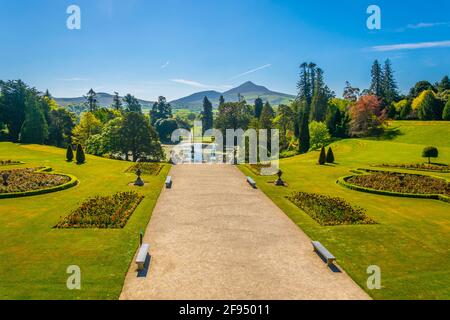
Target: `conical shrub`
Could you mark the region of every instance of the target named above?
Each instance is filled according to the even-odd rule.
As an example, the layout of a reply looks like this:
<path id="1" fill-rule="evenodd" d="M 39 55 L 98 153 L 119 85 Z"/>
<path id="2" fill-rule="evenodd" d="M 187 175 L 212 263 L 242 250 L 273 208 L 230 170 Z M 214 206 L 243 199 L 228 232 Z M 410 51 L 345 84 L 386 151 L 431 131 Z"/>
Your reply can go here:
<path id="1" fill-rule="evenodd" d="M 82 164 L 85 163 L 85 154 L 83 149 L 81 145 L 79 144 L 78 143 L 77 148 L 76 159 L 78 164 Z"/>
<path id="2" fill-rule="evenodd" d="M 321 165 L 325 165 L 326 161 L 326 155 L 325 148 L 323 145 L 322 147 L 319 158 L 319 164 Z"/>
<path id="3" fill-rule="evenodd" d="M 68 162 L 72 162 L 74 158 L 74 154 L 73 151 L 72 146 L 70 143 L 67 148 L 66 154 L 66 158 Z"/>
<path id="4" fill-rule="evenodd" d="M 331 147 L 330 147 L 327 152 L 326 161 L 328 163 L 333 163 L 335 162 L 335 158 Z"/>

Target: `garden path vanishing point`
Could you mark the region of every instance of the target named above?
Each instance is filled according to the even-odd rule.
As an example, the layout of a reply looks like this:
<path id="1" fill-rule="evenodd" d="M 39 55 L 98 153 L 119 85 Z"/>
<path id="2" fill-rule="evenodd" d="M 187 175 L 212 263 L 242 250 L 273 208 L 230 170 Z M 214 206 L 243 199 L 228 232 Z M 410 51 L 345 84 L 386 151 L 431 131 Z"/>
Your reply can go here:
<path id="1" fill-rule="evenodd" d="M 173 166 L 170 173 L 173 179 L 173 188 L 162 190 L 144 237 L 144 242 L 150 244 L 151 264 L 145 276 L 138 276 L 134 259 L 127 274 L 120 299 L 147 300 L 181 300 L 198 299 L 203 300 L 308 299 L 371 299 L 344 271 L 340 273 L 333 272 L 313 251 L 311 241 L 262 191 L 253 189 L 247 183 L 244 176 L 236 167 L 229 165 L 181 165 Z"/>

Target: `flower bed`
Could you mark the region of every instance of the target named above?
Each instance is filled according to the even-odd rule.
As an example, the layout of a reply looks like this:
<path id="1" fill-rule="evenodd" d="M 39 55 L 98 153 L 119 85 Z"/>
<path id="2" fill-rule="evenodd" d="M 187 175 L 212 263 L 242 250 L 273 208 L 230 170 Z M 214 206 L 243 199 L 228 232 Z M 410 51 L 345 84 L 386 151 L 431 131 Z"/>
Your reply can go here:
<path id="1" fill-rule="evenodd" d="M 402 197 L 433 199 L 450 202 L 450 183 L 444 179 L 436 177 L 423 175 L 397 172 L 369 170 L 365 169 L 358 169 L 357 174 L 340 178 L 337 182 L 341 185 L 350 189 L 358 191 L 383 195 Z"/>
<path id="2" fill-rule="evenodd" d="M 433 164 L 423 163 L 418 163 L 414 164 L 382 164 L 378 167 L 395 168 L 404 169 L 408 170 L 427 171 L 445 173 L 449 173 L 450 171 L 450 166 L 446 165 Z"/>
<path id="3" fill-rule="evenodd" d="M 271 164 L 265 163 L 260 163 L 256 164 L 249 164 L 248 166 L 253 173 L 257 175 L 262 175 L 261 172 L 262 169 L 267 169 L 271 167 Z"/>
<path id="4" fill-rule="evenodd" d="M 347 225 L 366 224 L 375 224 L 375 222 L 365 214 L 365 209 L 358 207 L 353 207 L 343 199 L 335 197 L 331 197 L 323 195 L 300 192 L 297 192 L 288 197 L 289 200 L 304 211 L 321 225 L 324 226 Z"/>
<path id="5" fill-rule="evenodd" d="M 87 200 L 78 208 L 56 225 L 55 228 L 121 228 L 125 227 L 126 223 L 144 197 L 135 192 L 120 192 L 110 196 L 98 196 Z"/>
<path id="6" fill-rule="evenodd" d="M 19 161 L 9 160 L 0 160 L 0 166 L 3 166 L 18 165 L 23 163 Z"/>
<path id="7" fill-rule="evenodd" d="M 158 176 L 163 167 L 164 166 L 158 163 L 148 162 L 140 162 L 142 163 L 137 163 L 133 165 L 126 170 L 126 172 L 134 173 L 139 169 L 141 170 L 142 174 Z"/>
<path id="8" fill-rule="evenodd" d="M 71 177 L 64 175 L 44 172 L 51 168 L 23 168 L 21 169 L 13 169 L 0 171 L 0 178 L 5 173 L 9 174 L 8 183 L 7 187 L 3 183 L 3 179 L 1 179 L 0 190 L 0 195 L 5 194 L 25 193 L 26 192 L 47 189 L 49 189 L 63 185 L 71 181 Z"/>

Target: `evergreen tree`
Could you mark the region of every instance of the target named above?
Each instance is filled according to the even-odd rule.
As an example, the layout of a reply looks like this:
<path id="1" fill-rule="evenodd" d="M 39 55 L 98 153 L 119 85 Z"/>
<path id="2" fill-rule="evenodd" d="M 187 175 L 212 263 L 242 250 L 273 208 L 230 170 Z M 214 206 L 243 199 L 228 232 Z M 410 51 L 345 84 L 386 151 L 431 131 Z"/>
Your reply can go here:
<path id="1" fill-rule="evenodd" d="M 382 74 L 382 97 L 384 104 L 388 106 L 396 100 L 397 100 L 399 95 L 398 91 L 398 87 L 394 77 L 394 72 L 392 68 L 392 64 L 388 58 L 385 62 Z"/>
<path id="2" fill-rule="evenodd" d="M 449 99 L 446 104 L 443 111 L 442 119 L 445 120 L 450 121 L 450 99 Z"/>
<path id="3" fill-rule="evenodd" d="M 206 96 L 205 95 L 203 102 L 202 122 L 203 132 L 204 133 L 208 130 L 213 128 L 213 108 L 212 104 Z"/>
<path id="4" fill-rule="evenodd" d="M 313 96 L 311 104 L 311 108 L 310 121 L 324 121 L 326 115 L 327 105 L 329 97 L 327 95 L 327 89 L 325 86 L 323 78 L 323 71 L 319 68 L 314 72 L 315 76 L 315 79 L 313 79 L 314 85 L 314 89 Z"/>
<path id="5" fill-rule="evenodd" d="M 86 159 L 85 158 L 85 154 L 82 146 L 80 145 L 82 144 L 78 144 L 77 146 L 76 159 L 77 164 L 81 164 L 85 163 Z"/>
<path id="6" fill-rule="evenodd" d="M 417 114 L 420 120 L 438 120 L 442 119 L 442 115 L 439 103 L 433 91 L 427 90 L 422 93 L 419 97 L 414 100 L 413 105 L 417 107 Z"/>
<path id="7" fill-rule="evenodd" d="M 121 99 L 118 92 L 114 92 L 113 102 L 111 107 L 115 110 L 120 111 L 122 111 L 122 107 L 123 107 Z"/>
<path id="8" fill-rule="evenodd" d="M 66 154 L 66 158 L 68 162 L 72 162 L 74 157 L 72 145 L 70 143 L 67 148 Z"/>
<path id="9" fill-rule="evenodd" d="M 86 103 L 85 104 L 88 109 L 89 112 L 93 112 L 97 110 L 98 108 L 98 102 L 96 96 L 96 92 L 91 88 L 85 97 L 86 101 Z"/>
<path id="10" fill-rule="evenodd" d="M 327 152 L 326 158 L 326 162 L 329 163 L 334 163 L 335 161 L 334 153 L 333 152 L 331 147 L 330 147 Z"/>
<path id="11" fill-rule="evenodd" d="M 298 101 L 305 101 L 308 108 L 309 109 L 310 103 L 311 105 L 312 93 L 312 81 L 310 76 L 310 72 L 308 68 L 308 64 L 306 63 L 302 63 L 300 67 L 301 72 L 300 73 L 300 78 L 297 84 L 298 93 L 297 98 Z M 306 111 L 308 111 L 309 114 L 309 110 Z"/>
<path id="12" fill-rule="evenodd" d="M 256 100 L 255 98 L 254 107 L 254 112 L 255 118 L 259 119 L 261 117 L 261 113 L 264 106 L 263 100 L 259 97 Z"/>
<path id="13" fill-rule="evenodd" d="M 222 94 L 219 99 L 219 106 L 223 105 L 225 102 L 225 100 Z"/>
<path id="14" fill-rule="evenodd" d="M 448 76 L 444 76 L 442 80 L 436 86 L 439 92 L 443 92 L 447 90 L 450 90 L 450 80 Z"/>
<path id="15" fill-rule="evenodd" d="M 395 107 L 391 104 L 389 108 L 388 109 L 387 116 L 388 118 L 393 120 L 395 119 L 397 115 L 397 111 Z"/>
<path id="16" fill-rule="evenodd" d="M 325 165 L 326 161 L 326 155 L 325 148 L 323 145 L 320 152 L 320 154 L 318 162 L 321 165 Z"/>
<path id="17" fill-rule="evenodd" d="M 382 69 L 378 61 L 379 60 L 375 60 L 372 66 L 371 75 L 371 82 L 370 91 L 371 93 L 379 98 L 383 98 L 383 74 Z"/>
<path id="18" fill-rule="evenodd" d="M 412 108 L 410 103 L 408 103 L 404 105 L 400 111 L 400 119 L 405 120 L 409 119 L 409 116 L 410 118 L 412 112 Z"/>
<path id="19" fill-rule="evenodd" d="M 142 112 L 142 108 L 139 102 L 135 97 L 130 94 L 127 94 L 124 98 L 124 103 L 125 101 L 126 108 L 125 108 L 127 112 Z"/>
<path id="20" fill-rule="evenodd" d="M 158 97 L 158 102 L 155 102 L 150 113 L 151 124 L 154 126 L 157 121 L 163 119 L 167 119 L 172 117 L 172 109 L 171 105 L 167 102 L 166 98 L 162 96 Z"/>
<path id="21" fill-rule="evenodd" d="M 309 113 L 303 112 L 300 122 L 299 143 L 299 152 L 303 154 L 308 152 L 310 148 L 310 142 L 309 121 Z"/>
<path id="22" fill-rule="evenodd" d="M 22 143 L 39 144 L 44 144 L 44 143 L 48 136 L 48 126 L 43 113 L 42 108 L 42 100 L 38 97 L 31 93 L 29 93 L 26 100 L 26 113 L 25 120 L 22 127 L 20 134 L 20 139 Z"/>

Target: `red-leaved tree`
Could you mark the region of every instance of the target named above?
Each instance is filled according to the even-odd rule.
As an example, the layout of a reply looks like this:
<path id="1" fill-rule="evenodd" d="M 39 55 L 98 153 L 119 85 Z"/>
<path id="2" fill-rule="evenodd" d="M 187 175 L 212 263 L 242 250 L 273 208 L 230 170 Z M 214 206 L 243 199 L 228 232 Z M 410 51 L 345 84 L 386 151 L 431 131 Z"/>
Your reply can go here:
<path id="1" fill-rule="evenodd" d="M 350 126 L 350 135 L 360 137 L 369 136 L 381 133 L 381 127 L 384 122 L 386 118 L 385 112 L 382 112 L 380 107 L 381 103 L 377 96 L 373 95 L 367 95 L 365 96 L 361 96 L 357 102 L 350 109 L 350 115 L 351 119 Z"/>

